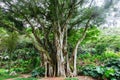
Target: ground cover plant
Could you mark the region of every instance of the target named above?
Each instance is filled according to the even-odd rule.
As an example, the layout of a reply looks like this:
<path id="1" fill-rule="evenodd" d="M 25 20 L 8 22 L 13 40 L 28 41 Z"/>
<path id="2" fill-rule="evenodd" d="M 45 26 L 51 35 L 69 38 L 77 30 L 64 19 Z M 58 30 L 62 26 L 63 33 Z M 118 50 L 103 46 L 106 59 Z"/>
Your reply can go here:
<path id="1" fill-rule="evenodd" d="M 6 80 L 4 79 L 14 78 L 18 77 L 18 75 L 14 75 L 16 76 L 9 75 L 8 70 L 4 69 L 0 69 L 0 80 Z"/>

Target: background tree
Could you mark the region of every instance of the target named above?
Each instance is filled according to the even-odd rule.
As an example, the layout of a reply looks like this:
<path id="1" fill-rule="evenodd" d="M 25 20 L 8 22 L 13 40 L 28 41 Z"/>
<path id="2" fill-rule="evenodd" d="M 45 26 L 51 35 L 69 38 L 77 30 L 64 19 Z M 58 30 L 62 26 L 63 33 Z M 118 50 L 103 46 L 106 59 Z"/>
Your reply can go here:
<path id="1" fill-rule="evenodd" d="M 12 62 L 12 58 L 13 52 L 15 49 L 17 45 L 18 38 L 18 34 L 15 32 L 11 32 L 13 33 L 6 34 L 8 35 L 3 37 L 5 38 L 2 38 L 1 43 L 2 48 L 4 48 L 4 49 L 8 54 L 9 58 L 9 62 L 8 67 L 9 65 L 9 71 L 11 68 Z"/>

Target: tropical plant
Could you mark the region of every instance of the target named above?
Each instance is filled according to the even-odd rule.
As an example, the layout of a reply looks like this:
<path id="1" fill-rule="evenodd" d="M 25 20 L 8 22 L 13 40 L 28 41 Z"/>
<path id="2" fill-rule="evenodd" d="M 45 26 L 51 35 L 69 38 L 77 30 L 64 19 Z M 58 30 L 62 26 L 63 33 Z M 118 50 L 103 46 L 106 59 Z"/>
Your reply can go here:
<path id="1" fill-rule="evenodd" d="M 84 75 L 91 76 L 93 77 L 102 80 L 100 79 L 114 80 L 119 80 L 120 78 L 120 66 L 119 65 L 120 59 L 116 59 L 115 58 L 107 60 L 104 64 L 106 65 L 102 66 L 97 66 L 91 65 L 87 65 L 82 68 L 82 72 Z"/>

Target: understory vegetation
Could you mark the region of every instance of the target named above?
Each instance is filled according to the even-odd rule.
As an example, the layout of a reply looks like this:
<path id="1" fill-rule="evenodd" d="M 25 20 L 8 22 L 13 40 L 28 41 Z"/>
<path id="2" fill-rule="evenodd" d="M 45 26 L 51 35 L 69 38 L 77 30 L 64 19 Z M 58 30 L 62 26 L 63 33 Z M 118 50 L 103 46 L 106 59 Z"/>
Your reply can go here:
<path id="1" fill-rule="evenodd" d="M 79 76 L 83 75 L 90 76 L 99 80 L 105 79 L 110 80 L 119 80 L 120 78 L 120 54 L 119 50 L 120 43 L 116 40 L 114 40 L 120 38 L 117 35 L 115 39 L 113 36 L 106 38 L 102 37 L 99 35 L 100 38 L 95 39 L 91 45 L 91 41 L 87 40 L 86 39 L 86 43 L 83 43 L 79 48 L 78 52 L 79 52 L 77 56 L 77 73 Z M 37 78 L 40 78 L 45 76 L 45 70 L 44 63 L 43 65 L 44 60 L 42 57 L 42 56 L 35 48 L 32 44 L 29 38 L 25 38 L 24 35 L 18 37 L 21 38 L 14 51 L 13 50 L 11 61 L 12 59 L 10 71 L 9 73 L 9 57 L 6 56 L 9 54 L 9 53 L 3 49 L 1 56 L 1 60 L 0 64 L 2 69 L 0 69 L 0 80 L 8 79 L 9 78 L 13 78 L 16 80 L 37 80 Z M 19 74 L 29 74 L 31 75 L 30 78 L 16 78 L 20 75 Z M 67 78 L 64 80 L 78 80 L 78 78 Z M 18 75 L 12 75 L 11 77 L 10 73 L 15 71 L 17 74 Z M 112 42 L 106 43 L 106 40 Z M 99 39 L 103 38 L 102 39 L 100 43 Z M 98 42 L 99 41 L 99 43 L 95 43 Z M 98 52 L 101 51 L 101 53 Z M 99 45 L 99 49 L 98 47 Z M 114 41 L 111 41 L 112 40 Z M 90 46 L 87 46 L 88 45 Z M 107 46 L 104 46 L 105 45 Z"/>
<path id="2" fill-rule="evenodd" d="M 17 80 L 31 80 L 44 79 L 44 77 L 53 78 L 61 78 L 67 80 L 78 80 L 82 77 L 87 77 L 92 79 L 103 80 L 120 80 L 120 32 L 120 28 L 114 24 L 117 24 L 116 17 L 120 17 L 118 12 L 120 12 L 116 6 L 120 1 L 120 0 L 101 0 L 100 5 L 98 0 L 0 0 L 0 80 L 10 79 Z M 110 14 L 114 15 L 115 18 L 112 25 L 111 20 L 106 19 L 112 15 Z M 114 11 L 114 14 L 110 13 Z M 111 25 L 114 26 L 115 27 L 111 27 Z"/>

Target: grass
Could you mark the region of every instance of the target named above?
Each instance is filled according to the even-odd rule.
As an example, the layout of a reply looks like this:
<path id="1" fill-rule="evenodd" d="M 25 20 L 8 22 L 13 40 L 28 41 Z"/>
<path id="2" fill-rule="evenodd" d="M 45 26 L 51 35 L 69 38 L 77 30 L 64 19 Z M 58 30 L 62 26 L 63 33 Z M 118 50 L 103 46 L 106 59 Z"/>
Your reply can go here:
<path id="1" fill-rule="evenodd" d="M 17 79 L 18 75 L 14 76 L 10 76 L 6 69 L 0 69 L 0 80 L 11 79 L 9 78 L 14 78 L 14 80 L 38 80 L 35 78 L 18 78 Z"/>
<path id="2" fill-rule="evenodd" d="M 35 78 L 17 78 L 14 80 L 38 80 Z"/>
<path id="3" fill-rule="evenodd" d="M 0 69 L 0 80 L 6 80 L 4 79 L 14 78 L 18 76 L 19 75 L 14 76 L 10 76 L 6 70 L 4 69 Z"/>
<path id="4" fill-rule="evenodd" d="M 78 78 L 67 78 L 64 80 L 78 80 Z"/>
<path id="5" fill-rule="evenodd" d="M 8 74 L 4 74 L 0 75 L 0 80 L 6 80 L 4 79 L 14 78 L 18 76 L 11 76 Z"/>

